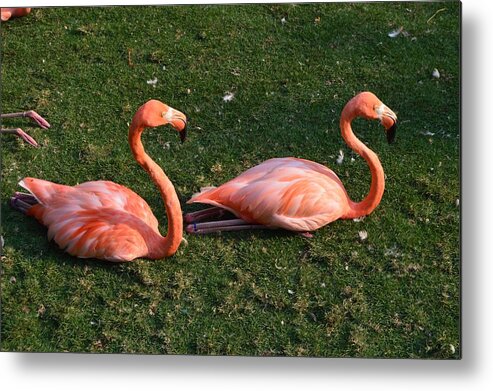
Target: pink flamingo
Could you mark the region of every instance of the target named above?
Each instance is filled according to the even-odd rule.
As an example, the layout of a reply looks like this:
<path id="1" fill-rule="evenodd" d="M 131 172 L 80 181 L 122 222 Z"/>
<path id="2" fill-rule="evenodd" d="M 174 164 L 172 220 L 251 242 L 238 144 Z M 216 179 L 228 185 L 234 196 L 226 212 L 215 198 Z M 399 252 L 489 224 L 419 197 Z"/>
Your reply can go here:
<path id="1" fill-rule="evenodd" d="M 5 118 L 26 117 L 30 118 L 39 126 L 44 129 L 48 129 L 51 125 L 42 117 L 36 112 L 32 110 L 22 112 L 1 114 L 0 118 Z M 19 137 L 34 147 L 38 146 L 37 142 L 20 128 L 15 128 L 11 129 L 0 129 L 0 133 L 5 134 L 13 134 Z"/>
<path id="2" fill-rule="evenodd" d="M 185 220 L 188 224 L 185 230 L 190 233 L 203 233 L 262 228 L 281 228 L 302 233 L 304 236 L 311 237 L 311 232 L 337 219 L 350 219 L 370 214 L 380 203 L 384 190 L 384 172 L 377 155 L 355 136 L 351 128 L 351 122 L 356 117 L 380 120 L 386 131 L 388 142 L 392 142 L 395 136 L 397 116 L 372 93 L 362 92 L 350 100 L 342 111 L 340 123 L 343 138 L 350 148 L 365 159 L 370 169 L 372 177 L 370 192 L 361 202 L 353 202 L 349 197 L 342 183 L 333 171 L 320 164 L 310 161 L 291 157 L 270 159 L 246 171 L 234 179 L 218 187 L 205 188 L 191 198 L 187 203 L 206 203 L 215 207 L 185 215 Z M 198 223 L 214 216 L 223 216 L 226 211 L 233 213 L 237 219 Z"/>
<path id="3" fill-rule="evenodd" d="M 1 8 L 1 21 L 5 22 L 6 21 L 12 18 L 21 17 L 25 16 L 31 12 L 31 8 L 30 8 L 11 7 L 13 8 Z"/>
<path id="4" fill-rule="evenodd" d="M 179 132 L 183 142 L 186 135 L 186 118 L 184 114 L 156 100 L 150 100 L 139 108 L 134 116 L 129 129 L 129 142 L 134 158 L 144 168 L 160 191 L 165 205 L 168 222 L 168 234 L 163 238 L 158 229 L 158 222 L 147 203 L 137 194 L 123 186 L 109 181 L 97 181 L 87 182 L 74 186 L 61 185 L 35 178 L 25 178 L 18 183 L 30 193 L 16 193 L 11 199 L 11 206 L 29 216 L 33 216 L 48 228 L 48 239 L 53 239 L 59 246 L 70 254 L 82 258 L 95 258 L 111 261 L 130 261 L 136 258 L 145 257 L 152 259 L 159 259 L 173 255 L 177 250 L 182 240 L 183 221 L 179 200 L 173 185 L 163 171 L 145 152 L 141 140 L 141 135 L 144 129 L 169 124 Z"/>

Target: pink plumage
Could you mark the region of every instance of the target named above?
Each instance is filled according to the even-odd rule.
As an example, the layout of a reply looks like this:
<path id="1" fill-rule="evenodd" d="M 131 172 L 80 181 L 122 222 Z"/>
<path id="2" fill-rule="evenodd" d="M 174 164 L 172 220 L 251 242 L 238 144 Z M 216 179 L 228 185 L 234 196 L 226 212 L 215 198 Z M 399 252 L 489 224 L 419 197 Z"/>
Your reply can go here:
<path id="1" fill-rule="evenodd" d="M 246 171 L 234 179 L 216 188 L 206 190 L 189 199 L 188 203 L 203 203 L 224 208 L 249 223 L 261 224 L 272 228 L 277 227 L 297 231 L 313 231 L 330 222 L 347 212 L 348 197 L 338 177 L 329 169 L 320 164 L 306 160 L 288 157 L 270 159 Z"/>
<path id="2" fill-rule="evenodd" d="M 33 216 L 44 225 L 48 227 L 48 239 L 53 240 L 70 254 L 82 258 L 97 258 L 116 261 L 123 261 L 145 256 L 154 243 L 158 244 L 161 237 L 158 228 L 158 222 L 147 203 L 136 193 L 116 183 L 105 181 L 98 181 L 88 182 L 75 186 L 66 186 L 35 178 L 25 178 L 18 184 L 27 190 L 38 200 L 38 204 L 34 205 L 25 212 L 29 216 Z"/>
<path id="3" fill-rule="evenodd" d="M 215 206 L 205 210 L 187 214 L 184 221 L 190 223 L 185 229 L 190 233 L 206 233 L 225 230 L 236 230 L 262 228 L 281 228 L 306 234 L 340 218 L 345 219 L 363 216 L 372 212 L 380 202 L 384 191 L 384 172 L 377 155 L 355 136 L 351 128 L 351 122 L 356 117 L 380 120 L 386 131 L 390 143 L 394 138 L 397 116 L 373 94 L 369 92 L 362 92 L 349 101 L 342 112 L 340 125 L 343 138 L 350 147 L 367 161 L 372 175 L 372 182 L 368 196 L 362 202 L 353 202 L 349 197 L 341 181 L 333 171 L 322 165 L 311 161 L 291 157 L 270 159 L 246 171 L 237 177 L 218 187 L 205 189 L 190 199 L 188 203 L 203 203 Z M 224 215 L 224 210 L 233 213 L 238 219 L 199 223 L 211 217 Z"/>
<path id="4" fill-rule="evenodd" d="M 182 231 L 183 227 L 181 209 L 174 187 L 161 168 L 145 153 L 141 140 L 141 134 L 146 127 L 154 127 L 170 124 L 184 136 L 186 125 L 186 118 L 184 114 L 156 100 L 151 100 L 141 106 L 135 115 L 129 129 L 129 144 L 137 162 L 147 171 L 163 197 L 168 219 L 168 236 L 162 237 L 158 229 L 158 222 L 147 203 L 137 194 L 124 186 L 108 181 L 97 181 L 87 182 L 74 186 L 66 186 L 35 178 L 25 178 L 18 184 L 30 193 L 16 193 L 11 200 L 12 206 L 29 216 L 33 216 L 48 228 L 48 238 L 55 241 L 59 246 L 70 254 L 82 258 L 94 258 L 112 261 L 129 261 L 141 257 L 157 259 L 173 255 L 182 241 Z"/>

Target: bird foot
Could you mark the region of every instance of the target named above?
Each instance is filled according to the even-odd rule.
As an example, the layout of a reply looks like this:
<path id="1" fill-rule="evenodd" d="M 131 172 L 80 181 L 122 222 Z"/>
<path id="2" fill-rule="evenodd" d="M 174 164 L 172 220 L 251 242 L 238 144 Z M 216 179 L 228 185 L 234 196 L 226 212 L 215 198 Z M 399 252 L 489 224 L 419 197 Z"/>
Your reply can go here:
<path id="1" fill-rule="evenodd" d="M 37 147 L 39 146 L 35 139 L 33 138 L 22 130 L 21 128 L 17 129 L 17 135 L 29 144 L 35 147 Z"/>
<path id="2" fill-rule="evenodd" d="M 0 133 L 8 133 L 13 134 L 19 137 L 29 144 L 35 147 L 38 147 L 38 143 L 30 136 L 21 129 L 19 128 L 15 128 L 17 129 L 2 129 L 1 128 Z"/>
<path id="3" fill-rule="evenodd" d="M 299 235 L 306 238 L 313 238 L 314 235 L 312 233 L 308 232 L 300 232 Z"/>
<path id="4" fill-rule="evenodd" d="M 45 119 L 36 112 L 34 110 L 31 110 L 24 112 L 24 116 L 27 117 L 31 118 L 34 122 L 41 127 L 41 128 L 46 129 L 50 128 L 51 126 Z"/>

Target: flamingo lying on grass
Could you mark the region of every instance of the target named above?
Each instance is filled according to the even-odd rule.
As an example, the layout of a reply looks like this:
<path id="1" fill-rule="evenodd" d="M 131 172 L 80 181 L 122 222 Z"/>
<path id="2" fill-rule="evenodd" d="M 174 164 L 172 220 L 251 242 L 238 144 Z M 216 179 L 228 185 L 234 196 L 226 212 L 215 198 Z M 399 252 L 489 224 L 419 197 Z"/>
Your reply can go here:
<path id="1" fill-rule="evenodd" d="M 32 110 L 22 112 L 1 114 L 0 118 L 6 118 L 27 117 L 32 119 L 38 125 L 42 128 L 46 129 L 50 128 L 50 124 L 46 120 L 33 110 Z M 10 129 L 0 129 L 0 133 L 5 134 L 13 134 L 19 137 L 34 147 L 38 146 L 37 142 L 20 128 L 14 128 Z"/>
<path id="2" fill-rule="evenodd" d="M 31 12 L 31 8 L 30 8 L 11 7 L 13 8 L 1 8 L 1 21 L 5 22 L 6 21 L 12 18 L 21 17 L 26 15 L 30 13 Z"/>
<path id="3" fill-rule="evenodd" d="M 11 199 L 11 206 L 29 216 L 33 216 L 48 228 L 48 239 L 53 239 L 59 246 L 70 254 L 82 258 L 95 258 L 111 261 L 130 261 L 136 258 L 144 257 L 152 259 L 159 259 L 173 255 L 177 250 L 182 240 L 183 221 L 180 204 L 174 186 L 163 171 L 145 152 L 141 140 L 141 134 L 145 128 L 169 124 L 179 132 L 183 142 L 186 135 L 186 118 L 184 114 L 156 100 L 150 100 L 139 108 L 134 116 L 129 129 L 129 144 L 135 159 L 148 173 L 160 192 L 165 205 L 168 222 L 168 233 L 166 237 L 162 237 L 158 229 L 158 222 L 147 203 L 137 194 L 123 186 L 109 181 L 97 181 L 87 182 L 71 187 L 33 178 L 25 178 L 18 183 L 30 193 L 16 193 Z"/>
<path id="4" fill-rule="evenodd" d="M 355 136 L 351 128 L 351 122 L 356 117 L 380 120 L 385 129 L 389 144 L 394 140 L 397 116 L 372 93 L 362 92 L 350 100 L 343 109 L 340 121 L 342 137 L 351 149 L 364 158 L 369 166 L 372 177 L 370 192 L 361 202 L 353 202 L 349 197 L 342 183 L 333 171 L 320 164 L 310 161 L 291 157 L 270 159 L 246 171 L 234 179 L 218 187 L 206 188 L 190 199 L 187 203 L 206 203 L 215 207 L 185 215 L 185 220 L 188 224 L 185 230 L 190 233 L 207 233 L 219 231 L 231 231 L 261 228 L 281 228 L 302 233 L 309 238 L 311 232 L 337 219 L 350 219 L 370 214 L 380 203 L 384 190 L 384 172 L 377 155 Z M 228 220 L 198 223 L 212 217 L 222 217 L 226 211 L 232 212 L 237 218 Z"/>

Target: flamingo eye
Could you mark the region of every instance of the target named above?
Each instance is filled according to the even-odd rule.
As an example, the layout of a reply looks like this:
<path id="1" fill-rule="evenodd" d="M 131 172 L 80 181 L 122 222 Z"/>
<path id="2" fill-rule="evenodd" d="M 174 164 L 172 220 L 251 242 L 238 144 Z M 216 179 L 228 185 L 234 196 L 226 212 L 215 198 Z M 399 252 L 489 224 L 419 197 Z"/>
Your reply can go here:
<path id="1" fill-rule="evenodd" d="M 174 109 L 170 108 L 166 111 L 163 111 L 162 113 L 162 117 L 168 121 L 171 121 L 173 117 L 173 110 Z"/>

